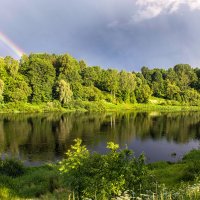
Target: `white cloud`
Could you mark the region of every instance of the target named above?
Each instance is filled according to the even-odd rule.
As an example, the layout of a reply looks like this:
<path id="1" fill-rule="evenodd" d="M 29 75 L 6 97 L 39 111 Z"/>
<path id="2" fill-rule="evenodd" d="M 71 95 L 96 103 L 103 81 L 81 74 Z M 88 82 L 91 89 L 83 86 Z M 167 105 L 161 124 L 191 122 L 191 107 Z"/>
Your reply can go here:
<path id="1" fill-rule="evenodd" d="M 177 11 L 182 7 L 180 6 L 186 6 L 191 10 L 200 10 L 200 0 L 136 0 L 137 11 L 135 15 L 133 17 L 134 21 L 140 21 L 146 19 L 153 18 L 164 13 L 164 14 L 168 14 L 173 13 Z"/>

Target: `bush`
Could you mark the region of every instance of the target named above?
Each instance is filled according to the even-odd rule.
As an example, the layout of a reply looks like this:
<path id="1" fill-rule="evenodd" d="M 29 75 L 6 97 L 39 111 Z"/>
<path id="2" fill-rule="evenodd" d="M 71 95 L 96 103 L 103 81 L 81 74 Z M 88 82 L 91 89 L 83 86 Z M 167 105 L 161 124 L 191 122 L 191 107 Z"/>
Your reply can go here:
<path id="1" fill-rule="evenodd" d="M 0 163 L 0 173 L 8 176 L 15 177 L 19 176 L 23 174 L 24 174 L 25 170 L 25 169 L 24 165 L 20 161 L 13 159 L 4 159 L 6 160 L 1 160 Z"/>
<path id="2" fill-rule="evenodd" d="M 186 161 L 191 161 L 200 160 L 200 150 L 194 149 L 185 155 L 184 156 L 182 160 L 188 162 Z"/>
<path id="3" fill-rule="evenodd" d="M 196 177 L 200 175 L 200 161 L 198 160 L 194 161 L 191 161 L 187 163 L 187 166 L 181 179 L 181 180 L 186 181 L 191 181 L 195 180 Z"/>
<path id="4" fill-rule="evenodd" d="M 118 150 L 119 146 L 111 142 L 106 147 L 110 150 L 106 155 L 102 155 L 97 153 L 91 154 L 88 151 L 85 146 L 82 146 L 82 141 L 78 139 L 75 144 L 66 154 L 68 159 L 64 159 L 60 162 L 59 169 L 63 175 L 64 181 L 66 186 L 73 192 L 77 198 L 107 199 L 110 199 L 116 196 L 120 195 L 125 191 L 132 191 L 136 192 L 140 190 L 140 185 L 141 183 L 144 189 L 146 184 L 147 178 L 147 169 L 144 162 L 144 156 L 142 155 L 138 158 L 134 158 L 132 151 L 127 149 L 123 150 Z"/>
<path id="5" fill-rule="evenodd" d="M 53 191 L 61 186 L 59 179 L 59 175 L 57 171 L 53 168 L 50 168 L 45 166 L 43 167 L 37 168 L 32 168 L 28 169 L 26 174 L 24 176 L 20 177 L 14 181 L 15 190 L 16 190 L 18 195 L 25 198 L 38 197 L 45 194 L 49 192 L 55 192 Z"/>

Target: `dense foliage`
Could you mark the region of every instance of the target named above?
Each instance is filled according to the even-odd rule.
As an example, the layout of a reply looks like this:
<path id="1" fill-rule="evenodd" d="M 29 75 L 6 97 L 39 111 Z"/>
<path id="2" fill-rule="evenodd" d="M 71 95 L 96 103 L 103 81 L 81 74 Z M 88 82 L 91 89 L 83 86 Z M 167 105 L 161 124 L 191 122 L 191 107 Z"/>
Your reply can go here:
<path id="1" fill-rule="evenodd" d="M 0 158 L 0 173 L 8 176 L 15 177 L 19 176 L 23 174 L 24 174 L 25 170 L 25 168 L 21 162 L 17 160 L 12 159 L 8 159 L 2 160 Z"/>
<path id="2" fill-rule="evenodd" d="M 78 61 L 68 54 L 61 55 L 49 54 L 31 54 L 28 56 L 24 54 L 19 62 L 8 56 L 4 58 L 0 58 L 0 103 L 19 102 L 39 103 L 57 101 L 64 107 L 69 107 L 78 101 L 84 101 L 97 102 L 104 101 L 114 103 L 137 103 L 147 103 L 151 96 L 162 98 L 169 100 L 173 100 L 183 105 L 200 105 L 200 70 L 197 68 L 193 68 L 187 64 L 180 64 L 168 69 L 157 69 L 159 68 L 150 69 L 147 67 L 142 67 L 141 72 L 133 72 L 119 71 L 111 68 L 105 69 L 98 66 L 90 66 L 89 68 L 83 60 Z"/>
<path id="3" fill-rule="evenodd" d="M 119 145 L 110 142 L 106 145 L 109 151 L 106 155 L 97 154 L 99 153 L 90 154 L 86 147 L 81 145 L 81 140 L 77 138 L 75 145 L 66 153 L 67 157 L 60 162 L 60 170 L 64 176 L 64 180 L 66 185 L 70 190 L 74 192 L 77 198 L 81 198 L 103 199 L 101 200 L 111 199 L 112 197 L 119 196 L 125 191 L 136 192 L 140 191 L 140 186 L 141 184 L 145 187 L 148 177 L 147 172 L 147 168 L 144 162 L 144 154 L 137 158 L 133 156 L 133 152 L 127 149 L 122 150 L 118 152 Z"/>

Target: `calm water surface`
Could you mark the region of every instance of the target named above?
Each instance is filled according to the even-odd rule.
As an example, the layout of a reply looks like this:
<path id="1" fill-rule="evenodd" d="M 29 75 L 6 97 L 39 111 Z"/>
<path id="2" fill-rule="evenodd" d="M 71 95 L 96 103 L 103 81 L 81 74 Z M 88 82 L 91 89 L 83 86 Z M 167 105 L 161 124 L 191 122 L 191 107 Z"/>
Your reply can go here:
<path id="1" fill-rule="evenodd" d="M 133 113 L 80 113 L 74 113 L 62 114 L 58 113 L 44 114 L 5 114 L 0 115 L 0 152 L 2 157 L 11 156 L 17 157 L 24 161 L 26 165 L 39 165 L 45 162 L 54 162 L 63 158 L 66 151 L 70 146 L 75 138 L 81 138 L 88 149 L 102 153 L 106 152 L 106 143 L 111 140 L 119 144 L 123 149 L 126 145 L 135 152 L 136 157 L 143 151 L 147 158 L 147 162 L 151 162 L 161 160 L 176 161 L 182 158 L 183 154 L 194 148 L 199 148 L 200 132 L 200 112 L 161 113 L 157 112 L 152 112 L 148 113 L 142 112 L 135 112 Z M 175 152 L 177 154 L 172 156 Z"/>

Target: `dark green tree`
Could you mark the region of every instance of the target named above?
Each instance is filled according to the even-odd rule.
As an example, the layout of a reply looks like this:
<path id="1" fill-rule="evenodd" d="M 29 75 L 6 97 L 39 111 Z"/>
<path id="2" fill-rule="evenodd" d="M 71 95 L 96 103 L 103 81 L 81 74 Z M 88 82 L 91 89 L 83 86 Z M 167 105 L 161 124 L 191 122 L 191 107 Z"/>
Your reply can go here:
<path id="1" fill-rule="evenodd" d="M 52 99 L 52 90 L 56 76 L 55 69 L 51 63 L 51 62 L 48 61 L 43 59 L 37 58 L 30 58 L 27 73 L 27 77 L 29 81 L 29 83 L 32 89 L 31 102 L 35 102 L 39 103 L 40 102 L 44 102 L 51 101 Z"/>
<path id="2" fill-rule="evenodd" d="M 76 82 L 81 82 L 81 77 L 80 75 L 81 71 L 79 63 L 77 60 L 68 54 L 64 54 L 64 55 L 59 56 L 57 60 L 58 75 L 58 79 L 62 79 L 68 81 L 69 83 Z"/>
<path id="3" fill-rule="evenodd" d="M 189 89 L 187 88 L 193 83 L 197 81 L 197 76 L 195 72 L 190 65 L 186 64 L 180 64 L 175 66 L 174 65 L 174 70 L 177 75 L 178 79 L 177 85 L 179 86 L 181 90 Z"/>

